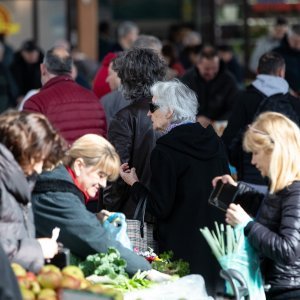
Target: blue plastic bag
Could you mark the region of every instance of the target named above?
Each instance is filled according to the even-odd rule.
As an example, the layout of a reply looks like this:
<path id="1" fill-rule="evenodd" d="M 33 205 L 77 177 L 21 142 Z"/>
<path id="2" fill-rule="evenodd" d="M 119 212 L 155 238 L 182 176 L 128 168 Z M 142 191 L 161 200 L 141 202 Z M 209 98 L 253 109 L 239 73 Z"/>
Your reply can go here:
<path id="1" fill-rule="evenodd" d="M 234 229 L 235 233 L 239 238 L 238 247 L 235 252 L 228 255 L 222 256 L 219 260 L 221 267 L 226 270 L 229 269 L 234 269 L 240 272 L 243 276 L 246 282 L 249 293 L 249 300 L 266 300 L 263 284 L 263 282 L 260 270 L 260 265 L 259 258 L 256 252 L 249 243 L 247 238 L 244 234 L 244 226 L 236 226 Z M 228 294 L 232 294 L 231 286 L 226 281 L 226 291 Z"/>
<path id="2" fill-rule="evenodd" d="M 127 225 L 125 215 L 122 213 L 113 213 L 103 222 L 103 226 L 107 232 L 111 235 L 112 239 L 114 239 L 118 241 L 125 247 L 131 250 L 132 250 L 132 246 L 127 234 Z"/>

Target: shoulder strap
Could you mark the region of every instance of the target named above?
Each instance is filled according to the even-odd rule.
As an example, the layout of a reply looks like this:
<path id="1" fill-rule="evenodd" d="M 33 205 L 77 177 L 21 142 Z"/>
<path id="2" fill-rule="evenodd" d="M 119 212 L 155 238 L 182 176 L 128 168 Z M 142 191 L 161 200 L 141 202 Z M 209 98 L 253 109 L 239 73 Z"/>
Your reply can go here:
<path id="1" fill-rule="evenodd" d="M 78 197 L 82 202 L 83 203 L 85 203 L 84 195 L 83 194 L 74 184 L 70 182 L 65 180 L 53 179 L 54 180 L 38 181 L 37 182 L 34 188 L 33 193 L 42 194 L 40 193 L 53 192 L 68 192 L 72 193 Z"/>

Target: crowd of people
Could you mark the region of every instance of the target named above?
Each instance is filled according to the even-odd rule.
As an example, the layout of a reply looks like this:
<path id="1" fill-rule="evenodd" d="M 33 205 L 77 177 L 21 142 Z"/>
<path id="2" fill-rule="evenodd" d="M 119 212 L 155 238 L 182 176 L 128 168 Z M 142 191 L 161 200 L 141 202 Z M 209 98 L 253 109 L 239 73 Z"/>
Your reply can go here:
<path id="1" fill-rule="evenodd" d="M 44 259 L 56 256 L 59 241 L 79 258 L 115 247 L 127 262 L 127 272 L 132 275 L 138 270 L 147 271 L 151 279 L 165 278 L 158 272 L 154 272 L 146 260 L 124 245 L 104 226 L 102 209 L 122 213 L 131 220 L 141 197 L 147 200 L 145 221 L 154 225 L 159 252 L 173 250 L 175 259 L 183 259 L 190 263 L 190 272 L 203 275 L 210 296 L 223 291 L 223 283 L 219 275 L 220 268 L 199 231 L 203 226 L 212 227 L 215 221 L 244 226 L 244 232 L 252 246 L 262 258 L 262 271 L 265 280 L 271 287 L 267 292 L 267 299 L 295 299 L 300 296 L 300 210 L 300 166 L 299 162 L 300 140 L 300 101 L 299 97 L 300 25 L 294 25 L 290 28 L 283 18 L 276 21 L 268 49 L 262 49 L 261 40 L 252 54 L 257 76 L 248 86 L 244 88 L 243 72 L 231 48 L 227 45 L 208 45 L 203 42 L 199 33 L 185 27 L 180 40 L 170 37 L 169 41 L 162 42 L 155 36 L 140 34 L 138 26 L 132 22 L 122 22 L 118 28 L 117 42 L 113 43 L 103 35 L 100 41 L 101 62 L 92 82 L 82 68 L 83 62 L 78 60 L 78 52 L 71 50 L 68 43 L 60 41 L 44 53 L 34 41 L 24 41 L 20 50 L 11 56 L 4 42 L 0 42 L 0 247 L 4 266 L 7 259 L 20 264 L 30 271 L 36 272 L 43 266 Z M 230 204 L 226 214 L 208 204 L 209 195 L 218 180 L 237 186 L 242 200 L 239 204 Z M 260 202 L 259 209 L 249 215 L 243 203 Z M 224 121 L 228 124 L 224 133 L 217 130 L 216 124 Z M 60 234 L 57 241 L 51 238 L 54 227 L 60 227 Z M 230 167 L 236 167 L 236 181 L 231 177 Z M 0 285 L 0 300 L 6 289 Z M 14 291 L 16 286 L 13 282 L 6 285 Z M 18 291 L 11 299 L 19 298 Z"/>

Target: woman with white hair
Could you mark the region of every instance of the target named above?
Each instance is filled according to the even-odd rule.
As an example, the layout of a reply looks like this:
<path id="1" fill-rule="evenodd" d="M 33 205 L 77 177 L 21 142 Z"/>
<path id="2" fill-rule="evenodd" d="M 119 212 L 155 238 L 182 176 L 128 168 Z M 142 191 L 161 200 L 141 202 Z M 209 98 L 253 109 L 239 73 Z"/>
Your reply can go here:
<path id="1" fill-rule="evenodd" d="M 267 112 L 260 115 L 249 127 L 245 134 L 243 145 L 245 150 L 252 153 L 252 164 L 258 168 L 262 175 L 269 177 L 269 192 L 265 197 L 254 220 L 245 212 L 243 203 L 252 202 L 262 196 L 241 182 L 237 184 L 230 176 L 226 175 L 213 179 L 213 186 L 219 180 L 237 186 L 239 191 L 239 198 L 241 205 L 231 203 L 226 214 L 226 222 L 233 226 L 239 225 L 244 227 L 244 232 L 253 248 L 257 251 L 262 258 L 262 272 L 266 284 L 271 287 L 267 294 L 267 299 L 277 300 L 286 299 L 300 299 L 300 155 L 300 129 L 296 124 L 282 114 L 271 112 Z"/>
<path id="2" fill-rule="evenodd" d="M 131 195 L 134 201 L 147 197 L 147 210 L 157 218 L 158 224 L 158 237 L 159 251 L 173 250 L 175 258 L 182 258 L 190 263 L 191 272 L 201 274 L 205 279 L 209 293 L 214 292 L 218 279 L 218 267 L 206 243 L 199 233 L 199 228 L 213 223 L 217 216 L 212 214 L 217 212 L 208 208 L 207 201 L 211 191 L 211 181 L 217 174 L 228 173 L 227 159 L 222 143 L 211 126 L 204 128 L 196 121 L 198 103 L 195 93 L 185 85 L 177 80 L 165 82 L 157 82 L 152 86 L 151 91 L 153 98 L 149 105 L 148 115 L 151 119 L 155 130 L 161 131 L 165 134 L 158 139 L 156 145 L 151 154 L 151 169 L 152 175 L 151 179 L 150 190 L 140 183 L 136 175 L 134 167 L 125 163 L 121 167 L 121 175 L 125 182 L 131 186 Z"/>

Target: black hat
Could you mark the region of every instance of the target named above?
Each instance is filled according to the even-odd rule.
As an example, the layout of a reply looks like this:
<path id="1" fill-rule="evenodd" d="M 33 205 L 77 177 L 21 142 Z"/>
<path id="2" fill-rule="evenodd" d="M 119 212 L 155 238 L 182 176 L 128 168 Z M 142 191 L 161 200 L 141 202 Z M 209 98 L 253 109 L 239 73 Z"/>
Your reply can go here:
<path id="1" fill-rule="evenodd" d="M 21 49 L 26 51 L 31 52 L 36 50 L 39 51 L 39 47 L 36 45 L 35 41 L 31 40 L 28 40 L 24 42 Z"/>

